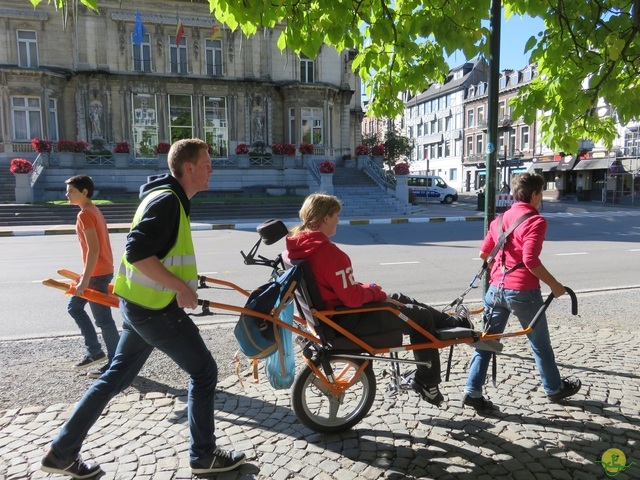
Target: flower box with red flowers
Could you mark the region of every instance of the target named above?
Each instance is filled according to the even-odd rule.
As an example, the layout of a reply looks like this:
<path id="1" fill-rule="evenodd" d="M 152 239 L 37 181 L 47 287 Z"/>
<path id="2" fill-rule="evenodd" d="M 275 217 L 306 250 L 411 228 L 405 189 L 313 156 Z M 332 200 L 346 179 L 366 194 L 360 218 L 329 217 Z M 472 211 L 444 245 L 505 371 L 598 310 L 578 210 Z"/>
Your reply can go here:
<path id="1" fill-rule="evenodd" d="M 380 144 L 373 146 L 371 151 L 373 156 L 384 156 L 385 152 L 385 149 L 383 144 Z"/>
<path id="2" fill-rule="evenodd" d="M 72 150 L 76 153 L 87 153 L 88 143 L 82 141 L 77 141 L 75 142 L 74 143 L 74 150 Z"/>
<path id="3" fill-rule="evenodd" d="M 302 155 L 309 154 L 313 154 L 314 152 L 314 145 L 309 143 L 301 143 L 299 146 L 299 150 Z"/>
<path id="4" fill-rule="evenodd" d="M 249 150 L 249 146 L 248 145 L 244 143 L 241 143 L 237 145 L 235 149 L 235 153 L 239 155 L 244 155 L 248 154 Z"/>
<path id="5" fill-rule="evenodd" d="M 167 142 L 161 142 L 157 145 L 155 150 L 156 154 L 166 154 L 170 151 L 171 144 Z"/>
<path id="6" fill-rule="evenodd" d="M 318 167 L 319 168 L 319 172 L 325 174 L 329 174 L 334 173 L 335 170 L 335 166 L 333 162 L 327 160 L 320 163 Z"/>
<path id="7" fill-rule="evenodd" d="M 282 155 L 291 156 L 295 155 L 295 151 L 296 149 L 294 144 L 288 143 L 282 144 L 273 144 L 271 147 L 272 153 L 276 155 Z"/>
<path id="8" fill-rule="evenodd" d="M 356 145 L 355 153 L 357 156 L 368 155 L 369 155 L 370 151 L 368 146 L 364 145 L 358 145 L 357 147 Z"/>
<path id="9" fill-rule="evenodd" d="M 56 148 L 58 152 L 75 152 L 75 146 L 76 142 L 68 140 L 58 140 L 57 145 L 56 143 Z"/>
<path id="10" fill-rule="evenodd" d="M 11 160 L 10 165 L 9 171 L 13 174 L 24 174 L 29 173 L 33 171 L 33 167 L 32 163 L 28 160 L 23 158 L 15 158 Z"/>
<path id="11" fill-rule="evenodd" d="M 409 166 L 406 162 L 402 162 L 394 165 L 393 168 L 395 175 L 408 175 L 410 172 Z"/>
<path id="12" fill-rule="evenodd" d="M 130 153 L 130 147 L 128 142 L 117 142 L 114 148 L 114 153 Z"/>
<path id="13" fill-rule="evenodd" d="M 47 140 L 37 138 L 33 138 L 31 142 L 32 146 L 36 152 L 41 153 L 46 153 L 51 152 L 52 146 L 51 142 Z"/>

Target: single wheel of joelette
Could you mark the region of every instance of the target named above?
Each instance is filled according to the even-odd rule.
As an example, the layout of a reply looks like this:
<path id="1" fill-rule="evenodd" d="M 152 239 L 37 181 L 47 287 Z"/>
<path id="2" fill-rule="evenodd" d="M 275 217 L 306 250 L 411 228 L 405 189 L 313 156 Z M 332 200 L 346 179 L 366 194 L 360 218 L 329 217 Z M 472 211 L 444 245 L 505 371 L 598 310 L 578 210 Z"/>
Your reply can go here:
<path id="1" fill-rule="evenodd" d="M 292 396 L 293 410 L 300 421 L 306 426 L 317 432 L 326 433 L 334 433 L 346 430 L 360 422 L 368 413 L 373 403 L 376 392 L 376 381 L 371 362 L 359 372 L 365 360 L 349 359 L 337 357 L 329 359 L 334 375 L 335 383 L 328 384 L 326 378 L 319 377 L 308 364 L 297 376 L 292 387 Z M 319 361 L 314 363 L 320 373 L 324 373 Z"/>

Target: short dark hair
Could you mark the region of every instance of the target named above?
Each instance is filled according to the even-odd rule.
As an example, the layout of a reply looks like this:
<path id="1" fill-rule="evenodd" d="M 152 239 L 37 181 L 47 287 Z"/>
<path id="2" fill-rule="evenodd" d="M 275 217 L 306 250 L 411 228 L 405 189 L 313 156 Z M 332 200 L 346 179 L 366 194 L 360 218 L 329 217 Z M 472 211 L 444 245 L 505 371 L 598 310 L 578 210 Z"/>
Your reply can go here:
<path id="1" fill-rule="evenodd" d="M 91 177 L 87 175 L 83 174 L 79 174 L 72 177 L 66 180 L 64 184 L 70 185 L 75 188 L 81 192 L 86 189 L 88 198 L 92 198 L 94 191 L 94 184 Z"/>
<path id="2" fill-rule="evenodd" d="M 167 159 L 169 168 L 172 174 L 178 179 L 182 177 L 184 163 L 189 163 L 196 164 L 197 162 L 200 150 L 204 150 L 208 152 L 209 146 L 207 143 L 199 139 L 194 138 L 192 139 L 185 139 L 179 140 L 173 143 L 170 148 Z"/>
<path id="3" fill-rule="evenodd" d="M 518 201 L 529 203 L 533 193 L 538 193 L 543 190 L 545 182 L 544 178 L 539 174 L 525 172 L 525 173 L 516 174 L 511 181 L 511 192 L 515 199 Z"/>

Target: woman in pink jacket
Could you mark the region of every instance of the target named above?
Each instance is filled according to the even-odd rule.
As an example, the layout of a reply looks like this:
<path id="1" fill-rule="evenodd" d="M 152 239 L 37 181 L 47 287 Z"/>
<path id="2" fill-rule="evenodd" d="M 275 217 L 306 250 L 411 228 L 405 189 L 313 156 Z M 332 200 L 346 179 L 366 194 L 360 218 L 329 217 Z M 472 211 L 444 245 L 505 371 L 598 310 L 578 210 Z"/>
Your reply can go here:
<path id="1" fill-rule="evenodd" d="M 397 293 L 389 295 L 377 284 L 364 284 L 356 282 L 350 257 L 330 241 L 329 237 L 335 235 L 342 206 L 339 200 L 334 196 L 317 193 L 307 197 L 299 213 L 301 224 L 292 230 L 286 241 L 288 255 L 291 260 L 306 259 L 310 265 L 321 296 L 327 309 L 343 306 L 356 308 L 370 302 L 390 302 L 401 308 L 401 312 L 410 318 L 427 331 L 432 332 L 440 328 L 450 328 L 459 326 L 470 327 L 469 319 L 450 316 L 404 295 Z M 398 330 L 410 336 L 411 343 L 420 343 L 428 341 L 425 337 L 388 310 L 340 315 L 337 319 L 341 327 L 359 336 L 379 334 Z M 444 399 L 438 387 L 441 381 L 439 353 L 437 349 L 414 350 L 414 357 L 419 363 L 412 387 L 424 400 L 438 407 Z"/>

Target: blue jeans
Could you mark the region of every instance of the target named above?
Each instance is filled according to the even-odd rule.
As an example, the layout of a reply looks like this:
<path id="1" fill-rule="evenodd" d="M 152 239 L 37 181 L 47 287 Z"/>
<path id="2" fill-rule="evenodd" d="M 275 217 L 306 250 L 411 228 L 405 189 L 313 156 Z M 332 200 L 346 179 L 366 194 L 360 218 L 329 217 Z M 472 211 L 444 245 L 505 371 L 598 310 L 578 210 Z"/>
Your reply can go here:
<path id="1" fill-rule="evenodd" d="M 183 370 L 190 375 L 188 391 L 188 422 L 191 436 L 190 459 L 194 461 L 210 458 L 216 446 L 216 438 L 214 432 L 214 398 L 218 372 L 217 365 L 199 333 L 198 328 L 184 310 L 177 307 L 163 311 L 142 310 L 130 311 L 121 299 L 120 305 L 123 318 L 123 330 L 115 356 L 108 369 L 86 392 L 52 444 L 51 449 L 57 457 L 63 460 L 71 460 L 76 458 L 89 431 L 111 399 L 131 384 L 153 350 L 157 348 L 166 354 Z"/>
<path id="2" fill-rule="evenodd" d="M 88 301 L 80 297 L 72 296 L 68 302 L 67 310 L 78 326 L 84 339 L 87 355 L 94 356 L 100 354 L 102 350 L 96 331 L 90 318 L 84 309 L 88 302 L 95 320 L 96 326 L 100 328 L 106 346 L 108 358 L 110 362 L 115 353 L 119 338 L 119 334 L 113 318 L 110 307 L 96 303 Z M 108 286 L 113 277 L 112 273 L 100 276 L 94 276 L 90 278 L 88 288 L 104 293 L 108 293 Z"/>
<path id="3" fill-rule="evenodd" d="M 498 295 L 489 323 L 488 333 L 504 333 L 510 314 L 515 314 L 524 329 L 527 326 L 544 303 L 539 289 L 524 291 L 504 289 L 500 295 L 497 286 L 490 285 L 484 299 L 485 312 L 489 312 L 494 303 L 494 297 Z M 542 382 L 543 387 L 547 395 L 551 395 L 560 391 L 562 387 L 562 382 L 551 345 L 546 316 L 543 315 L 532 332 L 528 336 L 534 357 Z M 482 388 L 485 382 L 492 352 L 476 349 L 470 360 L 468 379 L 465 388 L 465 393 L 472 397 L 482 397 Z"/>

